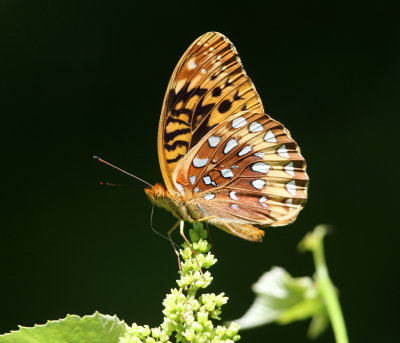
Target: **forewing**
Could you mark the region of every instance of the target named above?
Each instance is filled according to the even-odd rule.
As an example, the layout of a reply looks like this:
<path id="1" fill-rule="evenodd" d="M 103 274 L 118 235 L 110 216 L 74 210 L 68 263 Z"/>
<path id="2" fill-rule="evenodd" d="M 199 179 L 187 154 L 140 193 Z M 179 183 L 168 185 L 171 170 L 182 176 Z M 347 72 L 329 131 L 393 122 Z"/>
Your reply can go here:
<path id="1" fill-rule="evenodd" d="M 306 173 L 306 164 L 296 143 L 282 124 L 272 119 L 267 114 L 245 111 L 236 114 L 227 119 L 208 133 L 188 155 L 181 161 L 174 174 L 174 181 L 178 187 L 184 190 L 185 197 L 194 201 L 202 211 L 209 216 L 213 215 L 227 221 L 254 224 L 264 226 L 275 226 L 284 225 L 293 221 L 306 202 L 307 197 L 308 177 Z"/>
<path id="2" fill-rule="evenodd" d="M 209 32 L 198 38 L 188 49 L 184 54 L 177 65 L 170 80 L 164 100 L 158 133 L 158 148 L 159 160 L 164 180 L 168 189 L 174 188 L 172 175 L 181 159 L 212 129 L 228 117 L 242 110 L 249 110 L 263 112 L 262 104 L 253 84 L 245 72 L 236 50 L 232 43 L 222 34 L 215 32 Z"/>

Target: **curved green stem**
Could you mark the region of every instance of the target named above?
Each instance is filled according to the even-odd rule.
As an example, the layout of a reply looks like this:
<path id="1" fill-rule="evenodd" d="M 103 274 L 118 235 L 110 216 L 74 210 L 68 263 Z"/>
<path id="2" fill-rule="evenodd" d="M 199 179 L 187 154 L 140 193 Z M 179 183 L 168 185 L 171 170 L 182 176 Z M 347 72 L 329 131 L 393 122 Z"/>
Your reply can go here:
<path id="1" fill-rule="evenodd" d="M 326 306 L 327 310 L 332 326 L 335 337 L 337 343 L 349 343 L 345 322 L 338 298 L 336 290 L 329 276 L 325 258 L 323 243 L 323 239 L 327 232 L 327 228 L 322 225 L 318 225 L 313 232 L 307 234 L 300 244 L 300 248 L 303 250 L 308 250 L 312 252 L 316 270 L 315 279 L 319 291 Z"/>

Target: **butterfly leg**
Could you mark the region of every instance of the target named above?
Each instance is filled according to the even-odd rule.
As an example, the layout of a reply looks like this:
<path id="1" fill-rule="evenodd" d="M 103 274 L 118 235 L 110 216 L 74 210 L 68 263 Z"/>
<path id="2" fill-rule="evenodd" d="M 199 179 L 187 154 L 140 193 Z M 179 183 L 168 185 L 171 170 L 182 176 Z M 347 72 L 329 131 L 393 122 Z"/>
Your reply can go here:
<path id="1" fill-rule="evenodd" d="M 208 239 L 211 245 L 211 250 L 213 255 L 214 254 L 215 256 L 215 251 L 213 242 L 211 236 L 208 223 L 207 222 L 205 223 L 208 236 Z"/>
<path id="2" fill-rule="evenodd" d="M 211 216 L 207 217 L 201 218 L 195 221 L 199 222 L 208 221 L 212 219 L 216 219 L 218 217 L 214 216 Z"/>
<path id="3" fill-rule="evenodd" d="M 207 221 L 212 219 L 216 219 L 218 217 L 213 216 L 209 216 L 209 217 L 202 218 L 197 220 L 197 222 L 201 222 L 206 221 L 206 227 L 208 235 L 208 238 L 210 242 L 211 246 L 212 253 L 215 254 L 214 244 L 213 244 L 210 233 L 209 228 Z"/>
<path id="4" fill-rule="evenodd" d="M 184 222 L 182 219 L 180 222 L 180 233 L 186 243 L 190 249 L 196 261 L 201 274 L 204 280 L 205 280 L 205 278 L 200 265 L 197 258 L 196 254 L 191 245 L 187 239 L 184 233 Z"/>
<path id="5" fill-rule="evenodd" d="M 171 236 L 172 233 L 182 221 L 180 221 L 178 220 L 174 225 L 167 233 L 168 236 L 174 250 L 176 254 L 178 261 L 178 265 L 180 274 L 182 277 L 181 263 L 180 259 L 180 255 L 178 251 L 175 246 Z"/>

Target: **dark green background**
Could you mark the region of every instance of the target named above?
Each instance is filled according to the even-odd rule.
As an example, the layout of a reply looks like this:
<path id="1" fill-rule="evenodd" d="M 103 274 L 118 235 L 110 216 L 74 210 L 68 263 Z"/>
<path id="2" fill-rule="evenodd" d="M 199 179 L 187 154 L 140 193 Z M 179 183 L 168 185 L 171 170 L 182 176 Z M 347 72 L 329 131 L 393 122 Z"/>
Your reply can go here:
<path id="1" fill-rule="evenodd" d="M 327 257 L 332 278 L 340 291 L 340 297 L 352 342 L 395 341 L 398 334 L 398 195 L 395 191 L 399 181 L 398 158 L 399 39 L 398 12 L 383 2 L 287 2 L 267 1 L 261 6 L 249 1 L 213 4 L 204 2 L 166 3 L 162 6 L 150 1 L 139 4 L 132 1 L 0 1 L 1 63 L 2 172 L 3 218 L 0 255 L 2 291 L 0 295 L 1 332 L 62 317 L 69 313 L 84 315 L 96 311 L 116 315 L 130 323 L 157 325 L 162 321 L 162 299 L 175 284 L 177 273 L 176 258 L 169 243 L 151 232 L 149 225 L 151 207 L 144 194 L 142 184 L 90 159 L 96 154 L 154 183 L 162 180 L 158 165 L 156 135 L 162 101 L 169 78 L 180 56 L 196 37 L 210 30 L 220 31 L 229 37 L 237 47 L 247 72 L 254 82 L 268 113 L 288 127 L 299 144 L 307 161 L 311 181 L 308 203 L 296 222 L 288 227 L 268 230 L 263 244 L 248 243 L 218 230 L 212 230 L 218 263 L 212 270 L 215 280 L 211 291 L 224 291 L 231 299 L 225 307 L 224 319 L 241 317 L 254 299 L 249 286 L 273 265 L 282 265 L 295 276 L 312 275 L 311 255 L 296 252 L 296 243 L 318 223 L 330 223 L 336 228 L 326 243 Z M 273 325 L 242 333 L 243 342 L 307 342 L 305 334 L 308 323 L 302 322 L 285 327 Z M 156 228 L 165 233 L 175 221 L 169 213 L 157 209 L 154 218 Z M 132 185 L 127 188 L 103 188 L 96 186 L 99 180 Z M 330 329 L 317 342 L 334 342 Z"/>

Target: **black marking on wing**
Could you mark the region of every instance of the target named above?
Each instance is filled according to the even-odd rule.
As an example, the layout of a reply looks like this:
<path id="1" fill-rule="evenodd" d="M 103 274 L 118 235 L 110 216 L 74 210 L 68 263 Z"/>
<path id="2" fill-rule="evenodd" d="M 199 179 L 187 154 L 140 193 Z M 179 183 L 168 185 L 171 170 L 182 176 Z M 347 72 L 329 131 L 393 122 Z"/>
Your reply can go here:
<path id="1" fill-rule="evenodd" d="M 189 124 L 185 121 L 177 118 L 175 118 L 171 116 L 170 116 L 168 117 L 167 118 L 166 123 L 166 127 L 167 127 L 169 123 L 177 123 L 187 125 Z"/>
<path id="2" fill-rule="evenodd" d="M 226 99 L 227 100 L 225 100 L 219 105 L 218 110 L 221 113 L 225 113 L 230 110 L 231 106 L 232 106 L 232 102 L 231 101 Z"/>
<path id="3" fill-rule="evenodd" d="M 230 82 L 229 78 L 228 78 L 225 83 L 224 87 L 226 88 L 230 86 L 231 84 L 232 86 L 232 82 Z"/>
<path id="4" fill-rule="evenodd" d="M 239 90 L 237 90 L 233 98 L 233 102 L 236 101 L 245 99 L 239 95 Z"/>
<path id="5" fill-rule="evenodd" d="M 174 89 L 170 89 L 168 97 L 168 101 L 169 107 L 168 105 L 167 111 L 171 111 L 170 112 L 172 116 L 177 117 L 181 114 L 187 114 L 189 117 L 188 123 L 192 122 L 192 110 L 184 107 L 189 100 L 195 96 L 198 96 L 200 99 L 208 90 L 200 87 L 190 90 L 188 90 L 190 82 L 184 85 L 176 94 Z M 180 102 L 184 102 L 182 108 L 177 109 L 175 108 Z"/>
<path id="6" fill-rule="evenodd" d="M 190 147 L 191 148 L 197 144 L 206 134 L 216 126 L 219 124 L 217 124 L 210 126 L 209 123 L 209 118 L 206 118 L 197 128 L 195 132 L 193 133 L 191 142 Z"/>
<path id="7" fill-rule="evenodd" d="M 190 129 L 188 128 L 184 128 L 186 129 L 181 129 L 175 130 L 169 133 L 165 132 L 164 139 L 164 140 L 166 143 L 169 142 L 174 139 L 178 136 L 182 134 L 190 133 Z"/>
<path id="8" fill-rule="evenodd" d="M 183 159 L 184 155 L 180 154 L 175 158 L 171 159 L 167 159 L 166 162 L 169 163 L 173 163 L 179 161 L 182 157 Z"/>
<path id="9" fill-rule="evenodd" d="M 189 145 L 188 142 L 180 140 L 177 140 L 171 144 L 167 144 L 167 143 L 164 144 L 164 148 L 169 151 L 171 151 L 175 150 L 178 145 L 180 147 L 185 146 L 187 149 Z"/>
<path id="10" fill-rule="evenodd" d="M 203 119 L 205 115 L 206 115 L 211 112 L 211 111 L 215 105 L 215 103 L 210 103 L 206 105 L 203 106 L 203 100 L 204 98 L 203 97 L 197 105 L 194 113 L 192 118 L 192 122 L 191 125 L 192 129 L 196 128 Z"/>
<path id="11" fill-rule="evenodd" d="M 217 86 L 217 87 L 214 88 L 212 92 L 212 96 L 215 97 L 217 97 L 221 95 L 221 88 Z"/>

